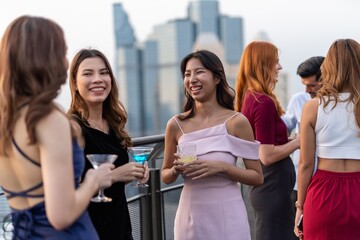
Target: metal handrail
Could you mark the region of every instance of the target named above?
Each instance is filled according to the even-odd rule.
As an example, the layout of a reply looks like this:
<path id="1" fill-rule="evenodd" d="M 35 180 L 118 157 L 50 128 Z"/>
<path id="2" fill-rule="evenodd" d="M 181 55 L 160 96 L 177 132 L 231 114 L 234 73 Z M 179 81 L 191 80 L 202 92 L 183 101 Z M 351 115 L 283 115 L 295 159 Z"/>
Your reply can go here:
<path id="1" fill-rule="evenodd" d="M 165 135 L 164 134 L 161 134 L 157 135 L 147 136 L 134 138 L 132 139 L 134 146 L 137 146 L 151 144 L 160 142 L 164 142 Z"/>
<path id="2" fill-rule="evenodd" d="M 148 161 L 150 170 L 150 176 L 149 181 L 148 194 L 141 198 L 141 214 L 142 218 L 141 229 L 142 233 L 141 234 L 143 240 L 157 240 L 162 239 L 162 220 L 161 209 L 162 197 L 161 192 L 160 173 L 160 169 L 156 169 L 156 162 L 155 162 L 159 155 L 163 151 L 164 145 L 164 139 L 165 135 L 164 134 L 160 135 L 156 135 L 143 137 L 133 138 L 133 145 L 136 146 L 144 145 L 155 144 L 153 151 L 150 153 Z"/>

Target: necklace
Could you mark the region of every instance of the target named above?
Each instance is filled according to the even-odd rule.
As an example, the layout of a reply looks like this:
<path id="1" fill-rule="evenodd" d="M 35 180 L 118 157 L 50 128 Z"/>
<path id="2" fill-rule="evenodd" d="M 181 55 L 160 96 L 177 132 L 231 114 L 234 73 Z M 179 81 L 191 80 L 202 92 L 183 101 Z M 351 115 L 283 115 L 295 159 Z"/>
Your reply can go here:
<path id="1" fill-rule="evenodd" d="M 106 122 L 105 124 L 103 119 L 102 118 L 101 126 L 94 121 L 90 120 L 88 120 L 88 122 L 90 126 L 91 127 L 107 134 L 107 129 Z"/>

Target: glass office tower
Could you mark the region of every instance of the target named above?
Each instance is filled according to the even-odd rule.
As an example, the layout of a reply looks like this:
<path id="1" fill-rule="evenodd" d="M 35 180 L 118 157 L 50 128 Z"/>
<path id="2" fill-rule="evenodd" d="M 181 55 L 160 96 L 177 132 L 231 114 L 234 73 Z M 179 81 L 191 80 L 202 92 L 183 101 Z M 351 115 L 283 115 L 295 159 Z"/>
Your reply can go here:
<path id="1" fill-rule="evenodd" d="M 197 49 L 209 48 L 221 55 L 229 82 L 234 85 L 237 69 L 244 45 L 243 26 L 242 18 L 226 16 L 219 13 L 219 2 L 214 0 L 202 0 L 189 2 L 186 19 L 174 19 L 162 24 L 155 26 L 149 37 L 142 43 L 137 43 L 126 13 L 119 2 L 114 5 L 114 20 L 116 44 L 116 65 L 117 79 L 119 80 L 120 96 L 128 111 L 129 119 L 127 127 L 132 137 L 163 134 L 168 120 L 174 115 L 182 111 L 184 100 L 184 90 L 179 66 L 182 58 L 189 53 Z M 207 39 L 199 36 L 214 36 L 216 44 L 209 46 L 198 39 Z M 220 46 L 214 50 L 213 46 Z"/>

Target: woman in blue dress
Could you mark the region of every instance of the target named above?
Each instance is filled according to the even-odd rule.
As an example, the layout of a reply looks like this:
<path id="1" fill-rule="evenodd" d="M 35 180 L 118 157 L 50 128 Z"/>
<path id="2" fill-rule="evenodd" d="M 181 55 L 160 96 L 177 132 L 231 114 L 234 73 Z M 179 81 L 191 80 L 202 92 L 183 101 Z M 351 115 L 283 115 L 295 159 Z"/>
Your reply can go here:
<path id="1" fill-rule="evenodd" d="M 14 228 L 13 239 L 99 239 L 88 215 L 86 209 L 92 196 L 101 188 L 109 187 L 111 183 L 111 176 L 112 164 L 104 164 L 96 170 L 89 170 L 86 174 L 80 187 L 79 182 L 84 166 L 84 159 L 83 150 L 78 143 L 82 139 L 64 113 L 56 105 L 54 101 L 59 92 L 61 85 L 66 83 L 68 63 L 66 56 L 67 47 L 61 27 L 53 21 L 39 17 L 22 16 L 14 20 L 5 31 L 0 45 L 0 182 L 11 208 L 11 217 Z"/>

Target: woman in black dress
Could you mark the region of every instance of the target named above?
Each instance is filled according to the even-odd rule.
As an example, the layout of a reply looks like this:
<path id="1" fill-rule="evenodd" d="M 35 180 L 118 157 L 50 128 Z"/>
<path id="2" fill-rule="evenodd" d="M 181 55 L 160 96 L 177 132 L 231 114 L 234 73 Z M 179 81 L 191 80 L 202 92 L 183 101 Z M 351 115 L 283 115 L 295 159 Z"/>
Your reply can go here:
<path id="1" fill-rule="evenodd" d="M 126 183 L 135 180 L 142 179 L 146 182 L 148 175 L 148 168 L 134 162 L 129 162 L 127 148 L 132 145 L 131 139 L 125 128 L 127 117 L 126 109 L 118 99 L 118 88 L 110 65 L 107 59 L 100 51 L 93 49 L 83 49 L 76 54 L 71 63 L 69 81 L 72 99 L 68 115 L 77 121 L 85 139 L 84 148 L 85 154 L 100 154 L 102 153 L 119 155 L 114 164 L 116 168 L 113 171 L 113 183 L 111 187 L 105 190 L 105 195 L 112 198 L 112 202 L 90 203 L 88 210 L 92 221 L 101 239 L 106 240 L 116 239 L 117 240 L 124 240 L 133 239 L 130 218 L 124 188 Z M 87 159 L 84 172 L 93 167 Z"/>

